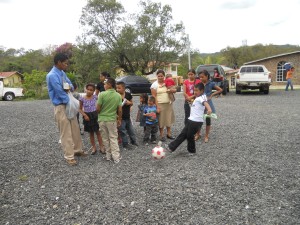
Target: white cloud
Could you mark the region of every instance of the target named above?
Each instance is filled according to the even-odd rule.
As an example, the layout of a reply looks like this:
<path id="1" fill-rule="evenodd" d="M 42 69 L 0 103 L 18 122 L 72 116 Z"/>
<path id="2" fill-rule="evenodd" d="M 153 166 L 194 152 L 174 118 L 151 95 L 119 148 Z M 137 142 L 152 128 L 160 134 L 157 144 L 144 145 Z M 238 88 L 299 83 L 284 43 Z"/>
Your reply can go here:
<path id="1" fill-rule="evenodd" d="M 223 8 L 226 9 L 246 9 L 252 7 L 256 4 L 256 0 L 237 0 L 235 1 L 228 1 L 221 4 L 220 8 L 223 9 Z"/>
<path id="2" fill-rule="evenodd" d="M 161 0 L 162 4 L 170 4 L 173 10 L 173 18 L 175 22 L 183 22 L 191 40 L 192 48 L 196 48 L 203 52 L 216 52 L 228 46 L 235 47 L 241 46 L 243 40 L 247 40 L 249 46 L 259 43 L 264 44 L 291 44 L 300 45 L 300 34 L 298 26 L 299 19 L 297 14 L 300 10 L 300 0 L 289 0 L 285 5 L 270 1 L 256 0 L 215 0 L 211 1 L 189 0 Z M 48 45 L 60 45 L 67 42 L 75 43 L 76 37 L 81 34 L 79 21 L 82 9 L 86 4 L 86 0 L 16 0 L 0 0 L 0 28 L 1 32 L 0 39 L 0 45 L 9 48 L 14 48 L 37 49 L 46 47 Z M 138 8 L 138 4 L 139 0 L 118 0 L 124 5 L 125 9 L 131 12 L 135 12 Z"/>
<path id="3" fill-rule="evenodd" d="M 0 3 L 0 28 L 1 32 L 0 41 L 0 45 L 1 45 L 7 48 L 19 48 L 23 47 L 26 49 L 37 49 L 45 47 L 48 45 L 60 45 L 69 42 L 75 43 L 76 36 L 80 34 L 80 27 L 79 20 L 81 13 L 81 8 L 85 5 L 85 1 L 79 0 L 74 1 L 70 0 L 61 1 L 61 0 L 42 1 L 36 0 L 30 0 L 24 1 L 20 0 L 10 1 L 9 5 Z"/>

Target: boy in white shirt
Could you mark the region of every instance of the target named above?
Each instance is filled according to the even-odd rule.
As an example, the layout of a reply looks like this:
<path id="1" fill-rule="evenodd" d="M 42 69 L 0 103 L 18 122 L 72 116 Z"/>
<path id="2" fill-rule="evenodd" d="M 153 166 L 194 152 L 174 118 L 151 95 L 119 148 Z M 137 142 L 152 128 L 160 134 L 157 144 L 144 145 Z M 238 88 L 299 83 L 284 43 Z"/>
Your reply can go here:
<path id="1" fill-rule="evenodd" d="M 203 83 L 199 83 L 195 85 L 194 89 L 194 93 L 196 97 L 192 104 L 191 109 L 190 116 L 188 119 L 188 121 L 178 137 L 167 146 L 167 150 L 171 152 L 174 152 L 181 143 L 182 143 L 186 138 L 188 143 L 187 145 L 187 149 L 189 153 L 196 153 L 195 142 L 194 136 L 197 132 L 202 127 L 203 123 L 203 117 L 205 109 L 206 109 L 208 115 L 210 115 L 212 111 L 207 101 L 206 95 L 202 94 L 204 93 L 204 87 Z"/>

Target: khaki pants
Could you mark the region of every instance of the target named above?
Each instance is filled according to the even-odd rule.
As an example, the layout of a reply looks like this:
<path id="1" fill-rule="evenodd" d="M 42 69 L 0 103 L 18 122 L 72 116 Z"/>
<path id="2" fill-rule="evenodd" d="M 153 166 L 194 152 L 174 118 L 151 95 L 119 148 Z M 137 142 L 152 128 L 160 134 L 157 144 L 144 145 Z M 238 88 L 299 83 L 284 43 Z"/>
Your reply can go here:
<path id="1" fill-rule="evenodd" d="M 99 125 L 102 138 L 106 151 L 106 157 L 109 161 L 112 158 L 114 161 L 119 159 L 120 157 L 120 151 L 118 143 L 118 139 L 117 122 L 115 121 L 111 122 L 99 122 Z"/>
<path id="2" fill-rule="evenodd" d="M 54 112 L 55 120 L 57 124 L 60 134 L 60 136 L 62 148 L 64 152 L 64 158 L 67 159 L 74 159 L 74 153 L 82 152 L 83 146 L 78 122 L 76 117 L 74 117 L 74 119 L 69 120 L 66 116 L 66 105 L 57 105 L 59 106 L 55 106 Z"/>

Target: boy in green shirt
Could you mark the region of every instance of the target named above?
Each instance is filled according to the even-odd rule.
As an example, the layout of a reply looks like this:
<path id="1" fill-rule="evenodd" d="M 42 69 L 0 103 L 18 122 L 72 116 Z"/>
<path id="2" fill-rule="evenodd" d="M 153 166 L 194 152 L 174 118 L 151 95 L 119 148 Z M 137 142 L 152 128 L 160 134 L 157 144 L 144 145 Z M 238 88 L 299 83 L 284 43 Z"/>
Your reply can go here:
<path id="1" fill-rule="evenodd" d="M 122 116 L 122 100 L 120 94 L 116 92 L 115 87 L 116 89 L 116 81 L 112 78 L 107 78 L 104 82 L 105 91 L 100 93 L 97 102 L 98 120 L 101 134 L 106 151 L 106 159 L 110 161 L 112 158 L 115 163 L 118 163 L 121 159 L 119 146 L 118 143 L 118 134 L 117 127 L 121 126 Z"/>

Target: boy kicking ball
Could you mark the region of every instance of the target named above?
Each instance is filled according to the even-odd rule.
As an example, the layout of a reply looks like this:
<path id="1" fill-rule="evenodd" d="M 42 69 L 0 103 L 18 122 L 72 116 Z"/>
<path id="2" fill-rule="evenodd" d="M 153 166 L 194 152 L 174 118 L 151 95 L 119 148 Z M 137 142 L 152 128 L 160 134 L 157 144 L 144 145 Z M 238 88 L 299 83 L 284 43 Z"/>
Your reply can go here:
<path id="1" fill-rule="evenodd" d="M 199 83 L 195 85 L 194 89 L 194 93 L 196 97 L 192 104 L 191 109 L 190 116 L 188 119 L 188 121 L 183 129 L 177 138 L 169 144 L 166 148 L 169 152 L 174 152 L 181 143 L 185 140 L 187 140 L 187 149 L 189 153 L 194 154 L 196 153 L 195 142 L 194 136 L 197 132 L 202 127 L 203 123 L 203 121 L 204 111 L 206 107 L 207 113 L 209 115 L 210 115 L 212 111 L 207 101 L 206 95 L 202 93 L 204 93 L 204 87 L 203 83 Z"/>

